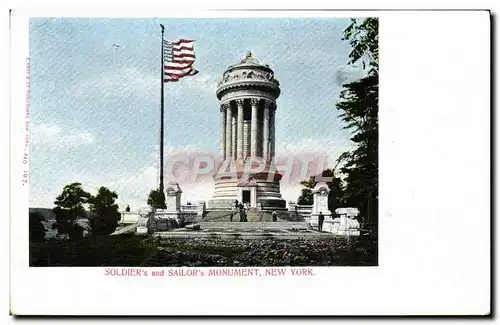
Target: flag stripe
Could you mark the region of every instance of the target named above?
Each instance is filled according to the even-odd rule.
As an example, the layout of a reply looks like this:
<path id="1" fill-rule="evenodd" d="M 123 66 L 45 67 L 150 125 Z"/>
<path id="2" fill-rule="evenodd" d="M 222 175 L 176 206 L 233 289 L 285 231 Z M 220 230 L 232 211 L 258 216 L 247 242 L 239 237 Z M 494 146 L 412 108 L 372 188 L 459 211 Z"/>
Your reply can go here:
<path id="1" fill-rule="evenodd" d="M 193 46 L 176 46 L 172 49 L 174 49 L 174 51 L 187 50 L 191 51 L 195 50 L 193 48 Z"/>
<path id="2" fill-rule="evenodd" d="M 171 44 L 178 45 L 182 43 L 191 43 L 195 41 L 193 40 L 180 39 L 180 40 L 176 42 L 172 42 Z"/>
<path id="3" fill-rule="evenodd" d="M 183 64 L 169 63 L 164 65 L 164 69 L 178 70 L 182 70 L 188 68 L 190 68 L 192 65 L 192 63 L 188 64 Z"/>
<path id="4" fill-rule="evenodd" d="M 195 60 L 194 58 L 190 58 L 178 59 L 174 58 L 169 62 L 176 63 L 188 63 L 192 64 Z"/>
<path id="5" fill-rule="evenodd" d="M 185 55 L 194 57 L 194 51 L 192 50 L 173 50 L 172 53 L 174 56 L 178 56 Z"/>
<path id="6" fill-rule="evenodd" d="M 189 66 L 188 68 L 180 70 L 170 69 L 165 69 L 165 73 L 167 74 L 174 75 L 182 75 L 186 73 L 187 73 L 192 70 Z"/>
<path id="7" fill-rule="evenodd" d="M 165 76 L 167 76 L 171 78 L 177 79 L 184 76 L 189 75 L 193 75 L 198 73 L 198 70 L 190 68 L 184 71 L 178 71 L 165 73 Z"/>

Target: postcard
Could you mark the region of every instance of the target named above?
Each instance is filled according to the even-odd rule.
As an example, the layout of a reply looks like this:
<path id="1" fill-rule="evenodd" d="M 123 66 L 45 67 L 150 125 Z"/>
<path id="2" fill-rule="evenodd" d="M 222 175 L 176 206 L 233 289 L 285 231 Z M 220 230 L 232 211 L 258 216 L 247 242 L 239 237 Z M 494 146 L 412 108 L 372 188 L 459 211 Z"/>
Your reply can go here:
<path id="1" fill-rule="evenodd" d="M 389 105 L 382 107 L 379 76 L 395 72 L 381 59 L 404 49 L 382 50 L 382 38 L 398 37 L 397 19 L 426 19 L 424 13 L 354 12 L 220 11 L 166 12 L 161 16 L 81 15 L 74 12 L 52 15 L 13 10 L 11 38 L 20 41 L 11 47 L 13 76 L 10 84 L 18 90 L 12 96 L 12 154 L 13 196 L 11 272 L 11 314 L 22 315 L 345 315 L 433 313 L 429 307 L 383 308 L 373 299 L 387 286 L 397 293 L 408 280 L 393 274 L 385 257 L 404 243 L 389 240 L 398 210 L 378 203 L 397 201 L 397 195 L 387 194 L 378 185 L 394 177 L 395 169 L 386 169 L 401 158 L 391 145 L 400 138 L 381 136 L 396 125 L 390 113 L 398 108 Z M 485 293 L 469 309 L 441 308 L 444 313 L 488 313 Z M 471 12 L 472 28 L 488 31 L 489 16 L 483 12 Z M 439 232 L 446 239 L 446 228 L 441 224 L 421 233 L 423 240 Z M 427 295 L 441 295 L 457 278 L 453 278 Z M 400 224 L 396 235 L 410 231 Z M 400 261 L 402 269 L 417 263 Z M 113 301 L 111 305 L 99 304 L 98 299 Z M 478 286 L 488 288 L 487 278 Z M 420 206 L 405 206 L 420 212 Z"/>

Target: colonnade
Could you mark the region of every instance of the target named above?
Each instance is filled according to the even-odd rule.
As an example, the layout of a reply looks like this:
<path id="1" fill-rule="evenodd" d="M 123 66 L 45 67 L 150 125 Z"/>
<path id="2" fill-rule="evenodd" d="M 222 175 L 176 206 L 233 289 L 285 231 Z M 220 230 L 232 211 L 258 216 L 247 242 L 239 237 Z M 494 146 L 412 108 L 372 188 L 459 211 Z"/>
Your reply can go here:
<path id="1" fill-rule="evenodd" d="M 248 98 L 246 99 L 239 99 L 223 102 L 220 107 L 220 154 L 222 159 L 245 160 L 249 157 L 259 157 L 263 158 L 267 161 L 273 159 L 275 152 L 275 119 L 276 103 L 270 100 L 257 98 Z"/>

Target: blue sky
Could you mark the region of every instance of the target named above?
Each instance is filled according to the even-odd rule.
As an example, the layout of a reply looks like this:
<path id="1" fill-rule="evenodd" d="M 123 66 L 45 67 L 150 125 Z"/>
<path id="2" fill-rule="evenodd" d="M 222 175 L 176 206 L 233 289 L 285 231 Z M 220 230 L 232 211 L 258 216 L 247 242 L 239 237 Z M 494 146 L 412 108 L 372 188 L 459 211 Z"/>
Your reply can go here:
<path id="1" fill-rule="evenodd" d="M 196 39 L 196 66 L 199 74 L 165 86 L 165 145 L 167 155 L 184 150 L 203 150 L 217 153 L 219 146 L 219 105 L 214 88 L 225 69 L 239 60 L 249 50 L 263 63 L 271 66 L 280 82 L 281 91 L 276 119 L 276 153 L 295 153 L 307 148 L 326 153 L 332 160 L 350 146 L 348 131 L 343 130 L 335 105 L 342 83 L 359 78 L 363 73 L 361 68 L 348 66 L 349 43 L 340 40 L 350 19 L 156 19 L 80 19 L 30 19 L 31 92 L 30 125 L 30 207 L 53 207 L 53 201 L 67 183 L 78 180 L 90 192 L 103 185 L 118 192 L 120 209 L 128 204 L 136 208 L 144 206 L 148 191 L 157 186 L 159 129 L 160 75 L 160 22 L 166 26 L 165 39 L 174 41 L 180 38 Z M 185 185 L 183 200 L 210 199 L 213 183 Z M 282 190 L 285 200 L 295 200 L 300 192 L 300 186 L 285 186 Z"/>

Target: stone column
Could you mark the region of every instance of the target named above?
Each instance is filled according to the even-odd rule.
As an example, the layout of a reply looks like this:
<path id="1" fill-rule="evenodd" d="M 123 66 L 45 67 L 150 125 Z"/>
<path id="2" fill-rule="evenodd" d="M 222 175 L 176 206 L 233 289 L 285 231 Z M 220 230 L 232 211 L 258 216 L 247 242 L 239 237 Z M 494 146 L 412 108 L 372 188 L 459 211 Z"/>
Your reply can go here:
<path id="1" fill-rule="evenodd" d="M 241 160 L 243 160 L 243 119 L 244 99 L 238 99 L 236 100 L 238 112 L 237 113 L 237 136 L 236 140 L 237 142 L 236 159 Z"/>
<path id="2" fill-rule="evenodd" d="M 270 142 L 269 144 L 270 134 L 270 126 L 269 122 L 270 118 L 269 114 L 270 108 L 270 104 L 272 104 L 268 101 L 265 101 L 263 120 L 263 157 L 266 161 L 269 160 Z"/>
<path id="3" fill-rule="evenodd" d="M 270 159 L 273 159 L 275 155 L 275 123 L 276 107 L 275 103 L 273 103 L 270 108 Z"/>
<path id="4" fill-rule="evenodd" d="M 224 104 L 226 111 L 226 132 L 225 130 L 226 138 L 226 142 L 225 140 L 226 146 L 225 153 L 226 159 L 231 159 L 232 155 L 232 115 L 230 103 L 226 103 Z"/>
<path id="5" fill-rule="evenodd" d="M 258 127 L 257 122 L 258 114 L 258 106 L 259 100 L 255 98 L 250 99 L 251 105 L 251 149 L 250 156 L 252 157 L 256 157 L 257 155 L 257 135 Z"/>
<path id="6" fill-rule="evenodd" d="M 225 157 L 226 142 L 226 128 L 225 130 L 226 124 L 226 110 L 224 105 L 221 105 L 220 108 L 220 153 L 221 161 L 224 161 Z"/>
<path id="7" fill-rule="evenodd" d="M 232 152 L 231 150 L 232 155 L 232 159 L 235 160 L 236 158 L 237 140 L 237 125 L 236 116 L 233 115 L 232 120 Z"/>

